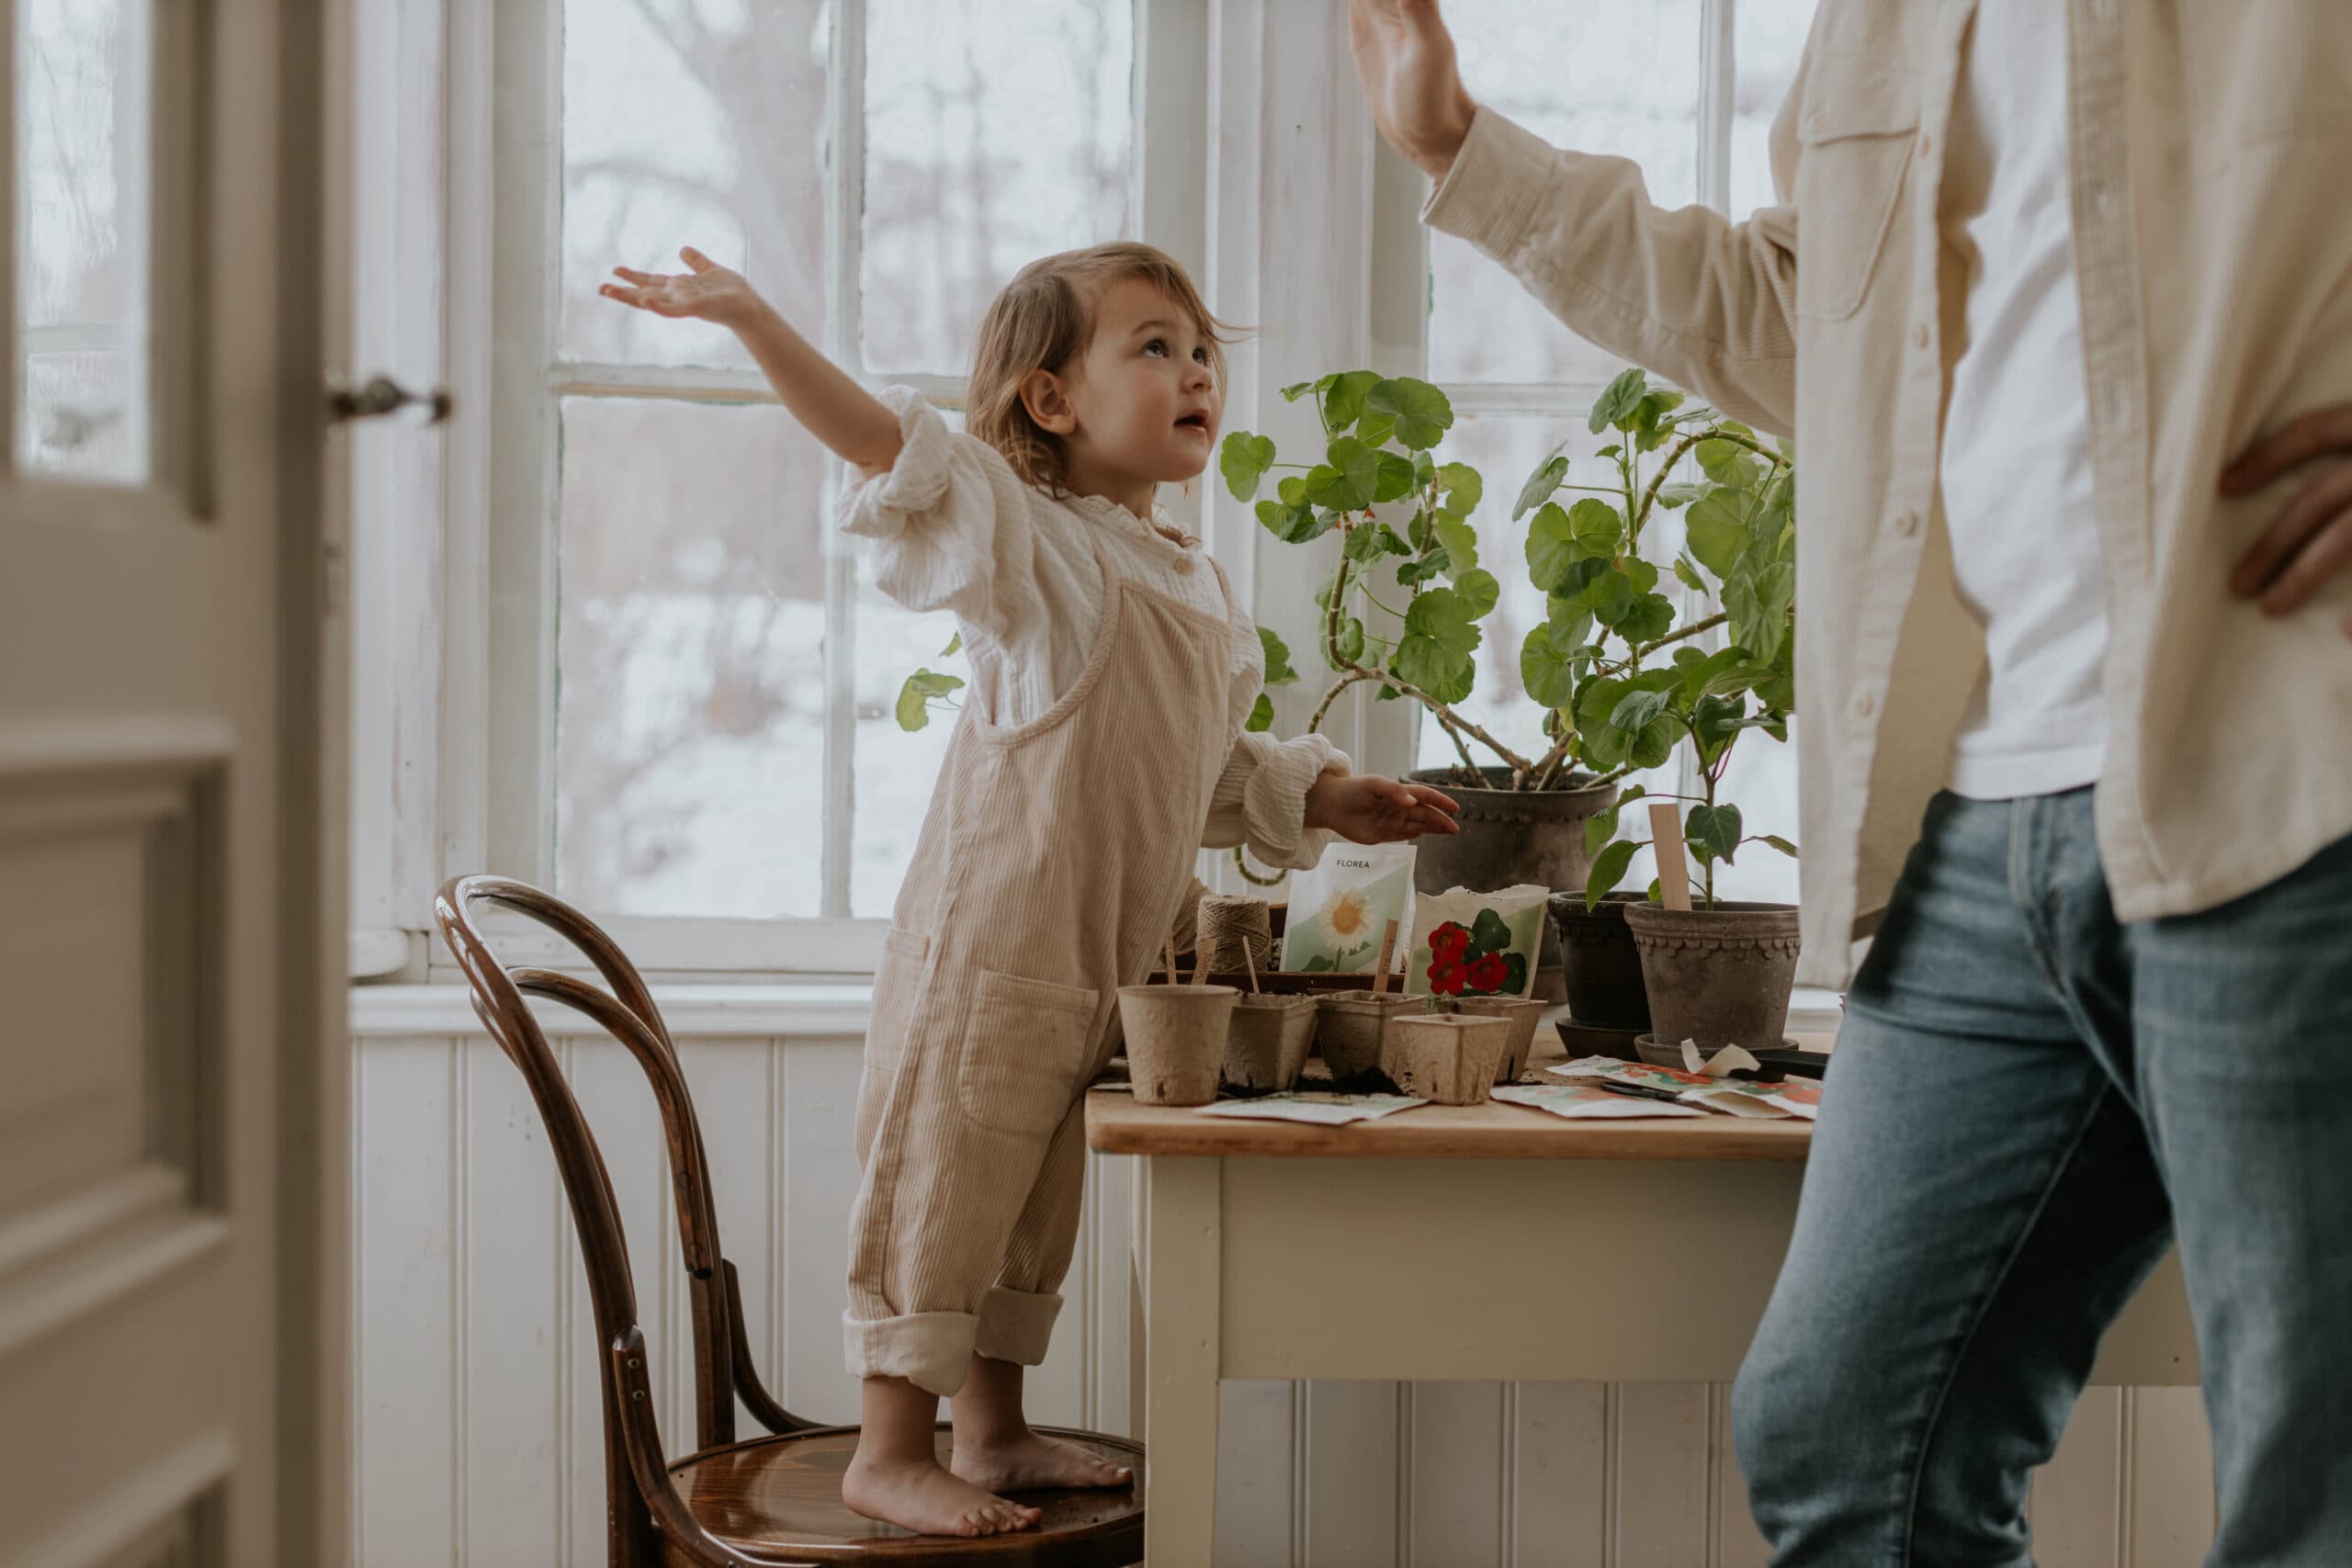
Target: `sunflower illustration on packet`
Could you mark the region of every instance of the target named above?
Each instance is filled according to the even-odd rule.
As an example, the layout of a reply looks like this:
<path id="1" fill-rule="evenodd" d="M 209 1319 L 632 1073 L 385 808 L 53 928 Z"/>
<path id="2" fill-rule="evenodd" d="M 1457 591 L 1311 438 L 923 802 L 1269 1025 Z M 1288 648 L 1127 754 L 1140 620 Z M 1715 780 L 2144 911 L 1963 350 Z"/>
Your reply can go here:
<path id="1" fill-rule="evenodd" d="M 1335 840 L 1315 867 L 1294 875 L 1284 925 L 1281 968 L 1291 972 L 1365 973 L 1376 964 L 1380 937 L 1389 920 L 1406 929 L 1417 851 L 1411 842 L 1367 846 Z"/>

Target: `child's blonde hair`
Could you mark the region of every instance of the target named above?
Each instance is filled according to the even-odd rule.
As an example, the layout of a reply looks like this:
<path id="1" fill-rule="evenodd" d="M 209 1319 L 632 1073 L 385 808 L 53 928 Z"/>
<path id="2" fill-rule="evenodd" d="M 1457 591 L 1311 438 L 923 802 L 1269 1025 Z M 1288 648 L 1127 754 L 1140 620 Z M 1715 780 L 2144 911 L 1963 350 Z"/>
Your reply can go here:
<path id="1" fill-rule="evenodd" d="M 1057 492 L 1064 483 L 1066 455 L 1057 437 L 1035 424 L 1020 395 L 1021 383 L 1035 369 L 1062 372 L 1091 343 L 1101 290 L 1110 283 L 1133 276 L 1153 284 L 1190 318 L 1204 338 L 1212 375 L 1221 386 L 1227 371 L 1222 347 L 1232 329 L 1210 314 L 1182 265 L 1157 247 L 1136 242 L 1116 242 L 1046 256 L 1024 266 L 991 303 L 982 321 L 967 391 L 967 432 L 998 449 L 1025 482 Z"/>

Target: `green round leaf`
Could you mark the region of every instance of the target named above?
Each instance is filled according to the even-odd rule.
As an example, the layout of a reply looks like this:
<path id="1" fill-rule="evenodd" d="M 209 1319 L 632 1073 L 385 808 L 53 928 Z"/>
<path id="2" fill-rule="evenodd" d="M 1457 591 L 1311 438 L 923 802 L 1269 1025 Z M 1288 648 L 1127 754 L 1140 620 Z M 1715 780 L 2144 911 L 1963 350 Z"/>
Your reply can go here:
<path id="1" fill-rule="evenodd" d="M 1269 695 L 1261 690 L 1245 724 L 1245 730 L 1251 732 L 1263 732 L 1271 728 L 1274 716 L 1273 707 Z"/>
<path id="2" fill-rule="evenodd" d="M 1544 502 L 1530 521 L 1524 548 L 1531 581 L 1540 590 L 1549 593 L 1562 592 L 1571 566 L 1578 560 L 1567 513 L 1555 502 Z"/>
<path id="3" fill-rule="evenodd" d="M 1561 450 L 1567 445 L 1564 442 L 1530 474 L 1513 506 L 1510 517 L 1514 522 L 1529 511 L 1545 502 L 1563 483 L 1570 463 Z"/>
<path id="4" fill-rule="evenodd" d="M 1685 840 L 1702 862 L 1715 860 L 1730 861 L 1741 837 L 1741 815 L 1736 806 L 1724 805 L 1712 807 L 1702 804 L 1691 807 L 1685 823 Z"/>
<path id="5" fill-rule="evenodd" d="M 1647 389 L 1646 377 L 1639 367 L 1629 367 L 1615 378 L 1592 408 L 1589 423 L 1589 432 L 1596 434 L 1613 425 L 1629 425 Z"/>
<path id="6" fill-rule="evenodd" d="M 1573 644 L 1564 645 L 1556 641 L 1548 624 L 1539 624 L 1528 632 L 1522 645 L 1521 662 L 1521 685 L 1529 697 L 1546 707 L 1555 709 L 1566 706 L 1573 694 L 1574 666 L 1567 650 Z"/>
<path id="7" fill-rule="evenodd" d="M 1400 454 L 1384 451 L 1378 454 L 1378 465 L 1374 494 L 1374 502 L 1378 503 L 1397 500 L 1410 494 L 1416 486 L 1412 461 Z"/>
<path id="8" fill-rule="evenodd" d="M 1326 378 L 1322 406 L 1327 434 L 1335 435 L 1357 422 L 1363 411 L 1366 394 L 1381 378 L 1370 370 L 1354 370 Z"/>
<path id="9" fill-rule="evenodd" d="M 1472 956 L 1499 952 L 1510 945 L 1511 934 L 1509 926 L 1498 911 L 1490 908 L 1480 908 L 1473 923 L 1470 933 Z"/>
<path id="10" fill-rule="evenodd" d="M 1261 624 L 1257 628 L 1264 660 L 1263 683 L 1269 687 L 1289 684 L 1298 680 L 1297 671 L 1291 666 L 1289 650 L 1279 636 Z"/>
<path id="11" fill-rule="evenodd" d="M 1457 576 L 1478 566 L 1479 552 L 1476 531 L 1470 525 L 1453 517 L 1442 515 L 1433 520 L 1431 531 L 1449 557 L 1449 572 Z"/>
<path id="12" fill-rule="evenodd" d="M 1615 890 L 1640 846 L 1634 840 L 1621 840 L 1611 843 L 1597 854 L 1588 878 L 1585 894 L 1588 909 L 1595 908 L 1610 893 Z"/>
<path id="13" fill-rule="evenodd" d="M 1599 498 L 1588 497 L 1579 500 L 1567 511 L 1566 528 L 1577 559 L 1590 557 L 1615 558 L 1624 540 L 1624 520 L 1618 509 Z"/>
<path id="14" fill-rule="evenodd" d="M 1394 422 L 1395 438 L 1407 448 L 1420 449 L 1434 446 L 1454 422 L 1451 403 L 1440 389 L 1427 382 L 1409 378 L 1397 378 L 1377 382 L 1365 393 L 1365 406 L 1373 412 L 1387 414 Z"/>
<path id="15" fill-rule="evenodd" d="M 1481 569 L 1474 568 L 1466 570 L 1457 570 L 1452 574 L 1455 590 L 1462 595 L 1471 618 L 1475 620 L 1483 617 L 1494 608 L 1499 598 L 1499 583 L 1492 574 Z"/>
<path id="16" fill-rule="evenodd" d="M 1237 429 L 1227 435 L 1220 447 L 1220 469 L 1228 490 L 1237 501 L 1247 502 L 1253 498 L 1263 477 L 1275 460 L 1275 447 L 1271 438 Z"/>

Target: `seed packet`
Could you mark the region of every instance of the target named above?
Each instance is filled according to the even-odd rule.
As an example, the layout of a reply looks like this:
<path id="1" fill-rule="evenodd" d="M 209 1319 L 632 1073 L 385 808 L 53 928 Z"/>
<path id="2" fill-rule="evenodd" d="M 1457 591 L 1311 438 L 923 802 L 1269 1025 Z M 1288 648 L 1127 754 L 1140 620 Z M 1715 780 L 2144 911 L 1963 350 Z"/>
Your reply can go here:
<path id="1" fill-rule="evenodd" d="M 1408 951 L 1406 989 L 1411 995 L 1529 997 L 1550 892 L 1541 885 L 1520 885 L 1490 893 L 1474 893 L 1457 886 L 1442 895 L 1425 895 L 1417 899 L 1412 939 Z"/>
<path id="2" fill-rule="evenodd" d="M 1506 1086 L 1492 1089 L 1493 1100 L 1522 1105 L 1566 1119 L 1616 1120 L 1620 1119 L 1705 1117 L 1706 1111 L 1680 1103 L 1629 1098 L 1587 1084 Z"/>
<path id="3" fill-rule="evenodd" d="M 1198 1109 L 1195 1114 L 1243 1119 L 1287 1121 L 1339 1126 L 1360 1121 L 1375 1120 L 1429 1103 L 1417 1098 L 1388 1095 L 1349 1095 L 1317 1091 L 1274 1094 L 1244 1100 L 1226 1100 Z"/>
<path id="4" fill-rule="evenodd" d="M 1403 931 L 1412 897 L 1417 847 L 1409 842 L 1364 846 L 1342 840 L 1329 844 L 1316 866 L 1294 876 L 1285 921 L 1281 968 L 1292 972 L 1369 973 L 1376 967 L 1381 939 L 1387 921 L 1396 920 Z"/>

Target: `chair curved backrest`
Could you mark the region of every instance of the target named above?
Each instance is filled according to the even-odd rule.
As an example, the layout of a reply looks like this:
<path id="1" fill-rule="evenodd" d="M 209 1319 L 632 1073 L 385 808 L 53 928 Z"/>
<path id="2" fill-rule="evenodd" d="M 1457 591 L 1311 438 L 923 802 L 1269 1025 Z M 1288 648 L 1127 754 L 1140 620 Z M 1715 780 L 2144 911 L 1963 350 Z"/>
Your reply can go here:
<path id="1" fill-rule="evenodd" d="M 607 1170 L 597 1145 L 526 997 L 555 1000 L 582 1013 L 630 1051 L 652 1089 L 663 1125 L 692 1307 L 697 1450 L 734 1440 L 736 1398 L 773 1433 L 807 1430 L 818 1424 L 794 1417 L 768 1394 L 752 1368 L 737 1271 L 721 1251 L 704 1145 L 673 1044 L 642 977 L 611 938 L 578 910 L 536 887 L 505 878 L 476 874 L 451 879 L 435 897 L 435 922 L 466 978 L 475 1013 L 526 1079 L 548 1135 L 579 1237 L 599 1342 L 606 1441 L 608 1517 L 615 1562 L 635 1562 L 655 1519 L 672 1535 L 702 1536 L 670 1484 L 656 1427 L 626 1241 Z M 611 989 L 552 969 L 503 964 L 472 915 L 476 903 L 489 903 L 526 916 L 557 933 L 584 956 Z"/>

